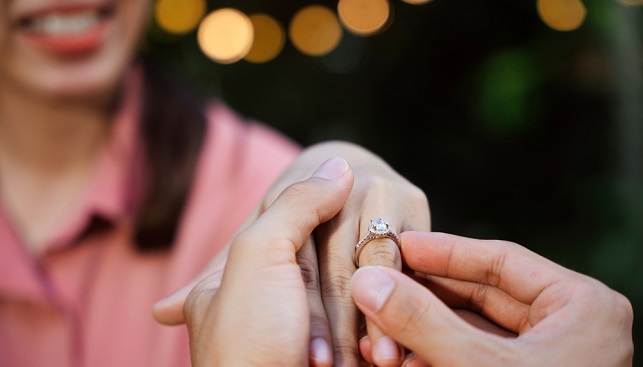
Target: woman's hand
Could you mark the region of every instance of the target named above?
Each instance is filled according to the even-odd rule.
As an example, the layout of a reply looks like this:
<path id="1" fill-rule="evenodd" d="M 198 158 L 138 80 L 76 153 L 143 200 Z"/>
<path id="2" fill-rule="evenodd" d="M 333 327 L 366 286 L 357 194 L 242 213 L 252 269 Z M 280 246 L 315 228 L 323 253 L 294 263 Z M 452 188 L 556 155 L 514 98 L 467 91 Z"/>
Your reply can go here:
<path id="1" fill-rule="evenodd" d="M 360 315 L 351 298 L 350 291 L 350 279 L 356 269 L 353 263 L 354 246 L 366 232 L 371 219 L 382 217 L 395 232 L 430 230 L 430 217 L 426 195 L 394 171 L 378 157 L 360 147 L 346 143 L 333 142 L 321 144 L 306 149 L 280 177 L 257 210 L 246 222 L 242 228 L 252 223 L 274 200 L 286 187 L 307 177 L 326 159 L 336 156 L 343 156 L 353 168 L 355 177 L 353 188 L 342 210 L 328 222 L 319 227 L 297 254 L 297 260 L 301 267 L 307 291 L 311 317 L 310 340 L 311 364 L 317 366 L 357 366 L 359 362 L 358 340 L 362 333 L 360 325 Z M 198 281 L 205 280 L 213 289 L 219 284 L 225 263 L 226 254 L 222 253 L 192 282 L 155 307 L 155 316 L 161 323 L 174 324 L 183 322 L 183 300 Z M 378 265 L 401 269 L 402 264 L 397 245 L 389 239 L 372 240 L 362 251 L 359 261 L 361 266 Z M 366 321 L 369 339 L 373 341 L 375 359 L 380 366 L 399 366 L 403 358 L 402 349 L 376 327 L 372 322 Z"/>
<path id="2" fill-rule="evenodd" d="M 425 194 L 390 168 L 385 162 L 364 149 L 351 145 L 339 143 L 330 143 L 314 147 L 311 151 L 305 152 L 295 166 L 305 172 L 314 160 L 325 156 L 340 155 L 347 158 L 355 172 L 355 181 L 353 189 L 343 209 L 333 218 L 315 231 L 314 242 L 316 249 L 310 244 L 302 249 L 299 258 L 300 265 L 307 275 L 311 313 L 311 357 L 326 356 L 324 348 L 332 348 L 333 358 L 312 358 L 312 364 L 318 366 L 354 366 L 359 364 L 358 340 L 363 334 L 361 317 L 350 296 L 350 279 L 356 269 L 353 260 L 356 242 L 367 233 L 371 219 L 383 218 L 394 232 L 414 230 L 419 231 L 430 231 L 430 217 L 428 203 Z M 379 265 L 399 270 L 403 267 L 397 245 L 390 239 L 379 239 L 370 241 L 364 248 L 359 259 L 360 266 Z M 376 325 L 367 320 L 366 327 L 370 340 L 374 341 L 373 355 L 378 366 L 400 366 L 403 359 L 403 349 L 381 332 Z M 296 177 L 284 177 L 276 188 L 277 192 Z"/>
<path id="3" fill-rule="evenodd" d="M 336 216 L 318 228 L 312 238 L 302 247 L 297 256 L 306 285 L 311 314 L 310 354 L 312 366 L 357 366 L 360 361 L 358 341 L 363 334 L 361 317 L 350 296 L 350 279 L 356 269 L 353 260 L 356 242 L 367 232 L 371 219 L 382 217 L 389 224 L 392 230 L 398 232 L 411 230 L 430 231 L 430 217 L 427 199 L 423 192 L 403 178 L 378 157 L 360 147 L 345 143 L 325 143 L 306 149 L 280 178 L 263 203 L 267 205 L 288 185 L 310 175 L 312 169 L 328 157 L 343 156 L 353 168 L 355 177 L 354 185 L 346 204 Z M 360 266 L 373 265 L 385 266 L 400 270 L 403 265 L 397 245 L 390 239 L 379 239 L 370 241 L 364 248 L 359 259 Z M 373 354 L 378 365 L 384 367 L 401 365 L 403 358 L 403 349 L 378 329 L 374 324 L 367 320 L 366 327 L 370 340 L 374 341 Z"/>
<path id="4" fill-rule="evenodd" d="M 632 306 L 626 298 L 596 280 L 564 268 L 518 245 L 500 241 L 483 241 L 444 234 L 411 232 L 402 234 L 402 253 L 406 264 L 414 271 L 417 282 L 401 273 L 374 267 L 360 269 L 353 277 L 352 292 L 355 301 L 366 317 L 395 339 L 414 352 L 406 366 L 631 366 L 633 353 L 632 332 Z M 497 325 L 492 329 L 478 316 L 473 327 L 449 308 L 470 310 Z M 362 346 L 366 360 L 371 359 L 369 342 Z"/>
<path id="5" fill-rule="evenodd" d="M 200 282 L 191 291 L 185 302 L 184 310 L 190 337 L 190 347 L 193 366 L 302 366 L 308 363 L 308 343 L 310 319 L 306 291 L 299 266 L 296 260 L 296 253 L 303 245 L 315 227 L 334 216 L 343 206 L 350 192 L 353 181 L 353 175 L 347 163 L 341 159 L 334 159 L 325 163 L 309 179 L 292 185 L 283 191 L 273 204 L 251 225 L 238 234 L 233 240 L 221 284 L 214 287 L 207 281 Z"/>

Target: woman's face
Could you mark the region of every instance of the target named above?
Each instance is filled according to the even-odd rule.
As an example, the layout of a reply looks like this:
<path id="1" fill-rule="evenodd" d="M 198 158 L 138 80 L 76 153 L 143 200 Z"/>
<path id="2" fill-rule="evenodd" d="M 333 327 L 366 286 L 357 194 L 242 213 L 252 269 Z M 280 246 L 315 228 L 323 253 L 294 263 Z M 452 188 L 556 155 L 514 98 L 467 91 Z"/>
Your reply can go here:
<path id="1" fill-rule="evenodd" d="M 0 88 L 19 89 L 42 98 L 60 100 L 104 96 L 114 90 L 132 58 L 147 20 L 150 0 L 0 0 Z"/>

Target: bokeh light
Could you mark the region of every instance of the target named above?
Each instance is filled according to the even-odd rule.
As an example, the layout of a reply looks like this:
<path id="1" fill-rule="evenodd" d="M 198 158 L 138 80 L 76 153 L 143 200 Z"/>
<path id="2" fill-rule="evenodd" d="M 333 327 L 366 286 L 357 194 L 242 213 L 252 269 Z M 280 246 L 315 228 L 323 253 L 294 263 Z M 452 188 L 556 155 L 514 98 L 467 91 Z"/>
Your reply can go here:
<path id="1" fill-rule="evenodd" d="M 538 0 L 537 6 L 538 12 L 543 22 L 553 29 L 560 31 L 571 31 L 579 28 L 583 23 L 586 17 L 586 9 L 581 0 Z"/>
<path id="2" fill-rule="evenodd" d="M 291 21 L 289 28 L 289 35 L 292 42 L 299 51 L 310 56 L 322 56 L 332 51 L 339 43 L 342 37 L 343 32 L 341 26 L 337 17 L 333 11 L 326 7 L 318 5 L 311 5 L 301 9 L 296 13 Z"/>
<path id="3" fill-rule="evenodd" d="M 433 0 L 402 0 L 408 4 L 417 5 L 425 4 L 432 1 Z"/>
<path id="4" fill-rule="evenodd" d="M 227 64 L 235 62 L 241 59 L 247 55 L 252 45 L 254 34 L 252 22 L 246 15 L 238 10 L 230 8 L 224 8 L 215 11 L 206 16 L 203 20 L 198 31 L 198 42 L 201 49 L 207 56 L 218 63 Z"/>
<path id="5" fill-rule="evenodd" d="M 257 63 L 265 63 L 275 58 L 281 51 L 285 43 L 285 31 L 281 24 L 274 18 L 265 14 L 256 14 L 249 16 L 254 29 L 254 40 L 252 46 L 245 59 L 250 62 Z"/>
<path id="6" fill-rule="evenodd" d="M 205 14 L 206 8 L 206 4 L 205 0 L 157 0 L 154 13 L 157 24 L 164 30 L 169 33 L 176 34 L 182 34 L 187 33 L 195 29 Z"/>
<path id="7" fill-rule="evenodd" d="M 357 35 L 366 36 L 375 34 L 384 28 L 390 16 L 390 5 L 388 0 L 340 0 L 338 4 L 338 12 L 340 20 L 346 29 Z"/>

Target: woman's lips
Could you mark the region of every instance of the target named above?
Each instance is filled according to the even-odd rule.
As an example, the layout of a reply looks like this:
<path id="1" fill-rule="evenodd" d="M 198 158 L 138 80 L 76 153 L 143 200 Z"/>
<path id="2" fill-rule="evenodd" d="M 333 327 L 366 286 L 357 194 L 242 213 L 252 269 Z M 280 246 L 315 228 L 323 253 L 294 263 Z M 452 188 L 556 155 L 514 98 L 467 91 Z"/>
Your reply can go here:
<path id="1" fill-rule="evenodd" d="M 78 7 L 56 8 L 37 12 L 21 18 L 19 22 L 20 33 L 28 38 L 40 47 L 50 52 L 64 54 L 88 52 L 98 47 L 102 43 L 107 27 L 111 21 L 114 13 L 113 8 L 109 7 L 94 7 L 82 6 Z"/>

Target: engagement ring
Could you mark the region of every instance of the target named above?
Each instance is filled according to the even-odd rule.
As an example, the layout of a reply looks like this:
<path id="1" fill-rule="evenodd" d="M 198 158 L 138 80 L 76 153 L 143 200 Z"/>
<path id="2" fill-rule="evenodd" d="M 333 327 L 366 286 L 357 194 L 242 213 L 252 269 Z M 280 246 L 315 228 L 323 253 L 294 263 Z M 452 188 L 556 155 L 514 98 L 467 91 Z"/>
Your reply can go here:
<path id="1" fill-rule="evenodd" d="M 384 238 L 388 238 L 394 241 L 400 250 L 400 241 L 398 235 L 389 228 L 389 224 L 384 222 L 382 218 L 377 219 L 371 219 L 371 222 L 368 228 L 368 233 L 363 237 L 359 241 L 355 246 L 354 261 L 355 266 L 359 269 L 359 257 L 363 249 L 371 240 L 375 239 Z"/>

